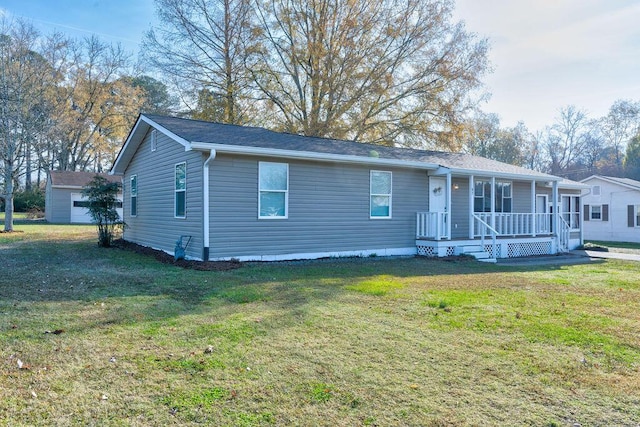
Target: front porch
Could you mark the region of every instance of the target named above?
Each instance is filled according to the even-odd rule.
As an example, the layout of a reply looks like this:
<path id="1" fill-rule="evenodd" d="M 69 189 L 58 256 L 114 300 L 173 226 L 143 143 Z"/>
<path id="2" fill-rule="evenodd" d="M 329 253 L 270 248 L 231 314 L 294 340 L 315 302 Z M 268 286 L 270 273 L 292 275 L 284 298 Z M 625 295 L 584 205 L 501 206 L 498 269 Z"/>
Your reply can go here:
<path id="1" fill-rule="evenodd" d="M 473 213 L 469 221 L 469 238 L 451 237 L 450 215 L 446 212 L 418 212 L 416 216 L 416 245 L 418 255 L 435 257 L 439 257 L 469 254 L 481 260 L 494 262 L 498 258 L 507 258 L 538 255 L 550 255 L 568 251 L 570 247 L 570 227 L 560 215 L 551 213 Z M 560 230 L 556 234 L 553 230 Z"/>

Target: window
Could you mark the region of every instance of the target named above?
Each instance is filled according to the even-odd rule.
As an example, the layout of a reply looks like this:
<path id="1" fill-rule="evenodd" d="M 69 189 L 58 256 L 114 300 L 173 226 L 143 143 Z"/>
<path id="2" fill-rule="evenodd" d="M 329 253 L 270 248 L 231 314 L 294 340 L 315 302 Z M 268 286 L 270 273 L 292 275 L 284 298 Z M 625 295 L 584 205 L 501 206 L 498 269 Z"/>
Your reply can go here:
<path id="1" fill-rule="evenodd" d="M 495 188 L 496 192 L 495 203 L 495 212 L 506 212 L 508 213 L 512 211 L 512 188 L 510 182 L 500 182 L 496 181 Z"/>
<path id="2" fill-rule="evenodd" d="M 137 184 L 137 175 L 132 175 L 130 181 L 130 195 L 131 205 L 130 216 L 137 216 L 137 197 L 138 193 Z"/>
<path id="3" fill-rule="evenodd" d="M 492 203 L 491 188 L 491 182 L 487 180 L 475 180 L 474 189 L 474 212 L 491 212 Z M 512 212 L 512 184 L 509 182 L 496 181 L 495 186 L 495 197 L 493 197 L 494 209 L 495 212 Z"/>
<path id="4" fill-rule="evenodd" d="M 370 218 L 391 218 L 392 188 L 392 173 L 383 171 L 370 171 Z"/>
<path id="5" fill-rule="evenodd" d="M 177 218 L 186 218 L 186 163 L 183 162 L 175 165 L 175 200 L 174 205 L 175 209 L 174 216 Z"/>
<path id="6" fill-rule="evenodd" d="M 571 229 L 576 230 L 580 228 L 580 196 L 569 196 L 561 195 L 561 212 L 563 220 L 569 225 Z"/>
<path id="7" fill-rule="evenodd" d="M 481 180 L 475 180 L 474 189 L 474 212 L 491 212 L 491 184 L 489 181 Z"/>
<path id="8" fill-rule="evenodd" d="M 288 217 L 288 164 L 284 163 L 259 162 L 259 191 L 258 210 L 259 218 L 266 219 L 282 219 Z"/>
<path id="9" fill-rule="evenodd" d="M 590 208 L 590 219 L 593 220 L 602 220 L 602 206 L 600 205 L 591 205 Z"/>
<path id="10" fill-rule="evenodd" d="M 90 202 L 84 200 L 80 201 L 76 200 L 77 201 L 73 201 L 73 207 L 84 208 L 89 208 L 90 206 Z M 120 201 L 116 201 L 115 206 L 116 208 L 121 209 L 122 207 L 122 202 Z"/>
<path id="11" fill-rule="evenodd" d="M 592 188 L 592 195 L 595 196 L 600 196 L 601 194 L 601 190 L 600 185 L 594 185 Z"/>
<path id="12" fill-rule="evenodd" d="M 153 129 L 151 133 L 150 143 L 151 151 L 154 152 L 157 150 L 157 130 Z"/>

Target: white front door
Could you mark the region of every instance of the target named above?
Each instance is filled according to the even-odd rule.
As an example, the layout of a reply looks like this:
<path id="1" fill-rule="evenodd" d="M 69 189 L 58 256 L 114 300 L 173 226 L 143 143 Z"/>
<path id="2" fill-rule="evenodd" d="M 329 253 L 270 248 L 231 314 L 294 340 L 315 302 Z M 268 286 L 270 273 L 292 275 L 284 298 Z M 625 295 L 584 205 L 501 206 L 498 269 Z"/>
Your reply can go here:
<path id="1" fill-rule="evenodd" d="M 429 177 L 429 212 L 446 212 L 446 179 L 441 177 Z"/>
<path id="2" fill-rule="evenodd" d="M 547 234 L 551 232 L 551 219 L 550 215 L 546 215 L 550 212 L 551 207 L 548 201 L 548 195 L 541 195 L 536 195 L 536 200 L 535 211 L 537 215 L 536 220 L 536 234 Z"/>
<path id="3" fill-rule="evenodd" d="M 438 234 L 437 239 L 447 236 L 447 209 L 446 178 L 440 177 L 429 177 L 429 212 L 439 214 L 432 217 L 433 224 L 432 225 Z"/>

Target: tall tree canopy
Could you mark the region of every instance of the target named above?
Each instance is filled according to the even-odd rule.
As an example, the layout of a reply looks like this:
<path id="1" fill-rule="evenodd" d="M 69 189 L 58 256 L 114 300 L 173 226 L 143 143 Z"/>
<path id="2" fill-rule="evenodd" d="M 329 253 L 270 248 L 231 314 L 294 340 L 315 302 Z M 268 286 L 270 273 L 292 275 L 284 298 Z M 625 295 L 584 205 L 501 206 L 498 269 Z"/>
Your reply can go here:
<path id="1" fill-rule="evenodd" d="M 172 77 L 175 83 L 193 88 L 193 103 L 217 116 L 219 121 L 263 124 L 279 130 L 313 136 L 331 137 L 389 144 L 444 146 L 454 148 L 464 113 L 470 108 L 470 94 L 481 86 L 479 78 L 487 71 L 487 43 L 466 31 L 462 23 L 452 23 L 453 0 L 156 0 L 160 25 L 148 33 L 145 43 L 146 60 L 161 72 Z M 260 107 L 261 114 L 242 114 L 247 106 Z"/>
<path id="2" fill-rule="evenodd" d="M 247 50 L 251 48 L 252 38 L 250 23 L 250 0 L 156 0 L 156 8 L 160 23 L 146 34 L 142 50 L 145 61 L 152 67 L 160 72 L 181 95 L 184 102 L 193 111 L 198 113 L 197 106 L 199 94 L 205 93 L 218 100 L 221 108 L 212 110 L 220 113 L 212 116 L 203 117 L 200 110 L 200 118 L 217 121 L 240 124 L 249 121 L 248 111 L 251 107 L 248 90 L 249 80 L 245 65 Z"/>

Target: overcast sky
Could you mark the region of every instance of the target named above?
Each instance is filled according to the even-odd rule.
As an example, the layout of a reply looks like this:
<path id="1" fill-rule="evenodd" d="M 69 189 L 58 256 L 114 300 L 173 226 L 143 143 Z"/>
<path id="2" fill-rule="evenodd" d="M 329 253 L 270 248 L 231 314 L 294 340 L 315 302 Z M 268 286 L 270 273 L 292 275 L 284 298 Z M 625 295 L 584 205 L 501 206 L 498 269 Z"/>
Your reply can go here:
<path id="1" fill-rule="evenodd" d="M 629 99 L 640 101 L 640 0 L 457 0 L 455 18 L 466 21 L 467 29 L 489 39 L 492 47 L 490 57 L 494 71 L 484 79 L 492 98 L 482 109 L 487 112 L 497 113 L 501 118 L 503 126 L 511 126 L 522 120 L 533 132 L 551 124 L 561 107 L 573 104 L 585 110 L 594 118 L 604 115 L 616 99 Z M 143 34 L 149 27 L 154 18 L 154 0 L 0 0 L 0 13 L 30 19 L 46 34 L 56 29 L 77 37 L 95 33 L 107 41 L 121 43 L 129 50 L 137 50 Z"/>

